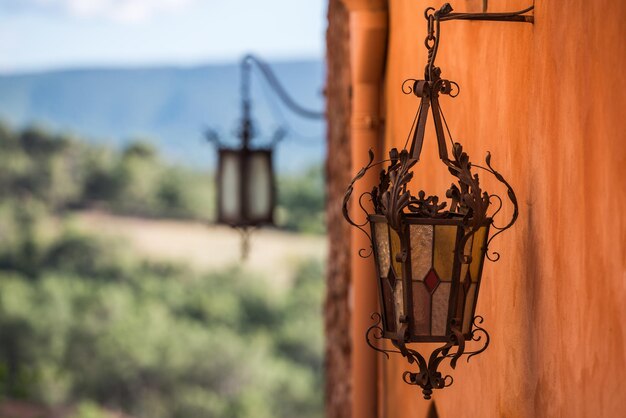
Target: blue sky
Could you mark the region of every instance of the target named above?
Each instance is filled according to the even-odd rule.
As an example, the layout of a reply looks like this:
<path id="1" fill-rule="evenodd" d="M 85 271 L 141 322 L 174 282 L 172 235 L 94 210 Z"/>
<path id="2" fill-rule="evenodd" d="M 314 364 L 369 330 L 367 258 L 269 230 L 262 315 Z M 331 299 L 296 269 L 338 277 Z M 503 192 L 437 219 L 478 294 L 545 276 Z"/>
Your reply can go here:
<path id="1" fill-rule="evenodd" d="M 322 58 L 324 51 L 324 33 L 326 26 L 326 0 L 50 0 L 0 0 L 0 73 L 10 73 L 72 67 L 117 66 L 137 66 L 167 64 L 188 65 L 215 62 L 235 61 L 246 52 L 253 52 L 267 59 Z"/>

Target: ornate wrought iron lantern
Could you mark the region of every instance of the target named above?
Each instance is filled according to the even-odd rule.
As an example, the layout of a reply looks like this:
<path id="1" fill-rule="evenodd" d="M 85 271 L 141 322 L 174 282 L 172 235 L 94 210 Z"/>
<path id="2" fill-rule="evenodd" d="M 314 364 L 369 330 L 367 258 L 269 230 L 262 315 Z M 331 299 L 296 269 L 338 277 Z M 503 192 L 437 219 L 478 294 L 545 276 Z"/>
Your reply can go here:
<path id="1" fill-rule="evenodd" d="M 252 146 L 251 142 L 257 136 L 251 113 L 251 90 L 250 86 L 252 65 L 255 64 L 271 88 L 282 102 L 292 111 L 302 117 L 313 119 L 322 119 L 325 114 L 304 108 L 294 101 L 279 82 L 269 65 L 254 55 L 246 55 L 241 62 L 241 109 L 242 113 L 237 134 L 241 145 L 237 147 L 227 146 L 219 141 L 217 134 L 212 129 L 206 132 L 207 139 L 218 146 L 218 168 L 216 176 L 217 202 L 217 223 L 234 227 L 242 233 L 242 258 L 246 259 L 249 248 L 249 235 L 252 228 L 265 225 L 274 226 L 274 211 L 276 203 L 276 191 L 273 161 L 273 149 L 287 133 L 282 127 L 276 130 L 270 142 L 265 146 Z"/>
<path id="2" fill-rule="evenodd" d="M 274 173 L 272 159 L 273 147 L 251 148 L 250 141 L 253 135 L 252 123 L 249 112 L 249 103 L 244 100 L 244 108 L 239 135 L 242 145 L 238 148 L 232 148 L 221 145 L 218 150 L 217 193 L 217 222 L 239 228 L 247 228 L 267 224 L 273 225 L 273 216 L 275 204 L 275 190 Z"/>
<path id="3" fill-rule="evenodd" d="M 207 139 L 217 144 L 218 152 L 218 168 L 216 176 L 217 194 L 217 223 L 228 225 L 244 231 L 243 253 L 247 252 L 247 232 L 249 228 L 265 225 L 273 225 L 276 195 L 272 153 L 274 146 L 284 135 L 284 131 L 280 128 L 274 135 L 273 141 L 269 145 L 252 147 L 251 143 L 256 135 L 256 131 L 251 114 L 250 80 L 252 63 L 256 63 L 266 71 L 270 71 L 268 66 L 253 55 L 246 55 L 241 62 L 241 115 L 237 135 L 240 141 L 240 145 L 235 147 L 228 146 L 220 142 L 215 132 L 211 130 L 207 131 Z"/>
<path id="4" fill-rule="evenodd" d="M 413 139 L 409 148 L 391 150 L 387 160 L 376 163 L 371 151 L 369 164 L 360 170 L 350 185 L 344 199 L 343 214 L 350 224 L 362 230 L 370 239 L 378 276 L 380 312 L 371 316 L 376 322 L 367 330 L 366 339 L 371 347 L 389 357 L 388 353 L 399 353 L 420 369 L 416 372 L 408 371 L 402 376 L 406 383 L 420 386 L 425 399 L 430 399 L 433 389 L 441 389 L 452 384 L 452 377 L 441 373 L 438 366 L 448 358 L 453 369 L 463 354 L 469 359 L 485 350 L 489 343 L 489 334 L 481 326 L 483 318 L 475 314 L 485 260 L 496 261 L 501 256 L 488 250 L 494 237 L 513 226 L 518 216 L 518 203 L 513 189 L 503 176 L 492 167 L 491 156 L 487 153 L 484 166 L 473 164 L 461 145 L 452 138 L 439 104 L 439 97 L 443 95 L 454 97 L 460 92 L 456 82 L 441 78 L 441 71 L 435 64 L 439 42 L 440 21 L 457 19 L 517 21 L 532 22 L 532 17 L 524 14 L 533 8 L 513 13 L 455 14 L 447 3 L 439 11 L 429 7 L 424 14 L 429 24 L 426 42 L 428 61 L 423 80 L 407 79 L 402 87 L 404 93 L 413 94 L 421 100 L 409 137 Z M 426 196 L 424 190 L 414 194 L 410 187 L 413 177 L 413 168 L 420 158 L 429 111 L 432 115 L 439 157 L 456 182 L 445 193 L 448 203 L 436 196 Z M 358 203 L 368 217 L 366 223 L 357 223 L 349 216 L 348 207 L 354 184 L 369 170 L 380 164 L 389 164 L 380 173 L 380 184 L 359 197 Z M 504 186 L 513 209 L 511 218 L 503 225 L 495 225 L 493 217 L 502 209 L 503 199 L 482 189 L 476 169 L 492 175 Z M 425 342 L 443 342 L 427 359 L 409 344 Z M 389 339 L 395 348 L 390 350 L 376 346 L 372 340 Z M 364 197 L 371 199 L 373 213 L 366 212 L 362 203 Z M 480 344 L 478 348 L 470 349 L 469 342 Z"/>

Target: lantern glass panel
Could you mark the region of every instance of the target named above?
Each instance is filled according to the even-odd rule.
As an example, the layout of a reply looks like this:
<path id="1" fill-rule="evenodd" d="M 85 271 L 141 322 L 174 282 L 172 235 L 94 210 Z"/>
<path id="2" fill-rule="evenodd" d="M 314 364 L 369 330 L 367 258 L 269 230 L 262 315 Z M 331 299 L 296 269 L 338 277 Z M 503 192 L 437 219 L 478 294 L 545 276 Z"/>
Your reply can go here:
<path id="1" fill-rule="evenodd" d="M 397 330 L 400 326 L 400 317 L 404 315 L 404 302 L 403 283 L 401 280 L 397 280 L 395 284 L 394 295 L 395 318 Z"/>
<path id="2" fill-rule="evenodd" d="M 432 264 L 433 227 L 432 225 L 410 225 L 410 237 L 411 265 L 412 279 L 423 281 L 425 276 L 431 268 Z"/>
<path id="3" fill-rule="evenodd" d="M 238 221 L 241 215 L 240 188 L 241 181 L 240 177 L 241 169 L 241 161 L 239 153 L 231 151 L 227 152 L 220 152 L 220 159 L 218 179 L 218 194 L 219 198 L 218 217 L 220 221 L 231 222 Z"/>
<path id="4" fill-rule="evenodd" d="M 478 281 L 481 267 L 484 257 L 484 250 L 487 227 L 485 226 L 479 229 L 474 235 L 473 239 L 472 254 L 472 261 L 470 266 L 470 270 L 472 281 L 474 282 Z"/>
<path id="5" fill-rule="evenodd" d="M 393 228 L 389 228 L 390 233 L 391 249 L 391 262 L 395 273 L 397 278 L 402 279 L 403 275 L 402 263 L 397 260 L 396 256 L 401 254 L 401 243 L 400 238 L 397 232 Z"/>
<path id="6" fill-rule="evenodd" d="M 394 293 L 389 278 L 381 278 L 381 286 L 383 297 L 382 299 L 385 323 L 385 327 L 387 331 L 395 332 L 396 328 L 396 318 L 394 300 Z"/>
<path id="7" fill-rule="evenodd" d="M 273 183 L 272 174 L 271 153 L 264 151 L 253 151 L 248 154 L 247 169 L 247 179 L 246 183 L 247 191 L 247 200 L 248 206 L 247 210 L 248 218 L 252 221 L 264 221 L 272 218 Z"/>
<path id="8" fill-rule="evenodd" d="M 463 322 L 463 318 L 465 302 L 467 293 L 469 287 L 465 285 L 466 281 L 457 288 L 457 298 L 455 302 L 454 318 L 459 321 Z M 468 277 L 467 282 L 468 283 L 470 282 Z"/>
<path id="9" fill-rule="evenodd" d="M 400 319 L 404 314 L 404 287 L 402 279 L 403 277 L 403 263 L 397 259 L 397 255 L 400 255 L 402 250 L 400 237 L 396 231 L 392 228 L 388 228 L 390 233 L 391 255 L 391 265 L 393 266 L 393 270 L 397 279 L 394 284 L 394 303 L 395 315 L 396 329 L 400 329 Z"/>
<path id="10" fill-rule="evenodd" d="M 462 253 L 466 256 L 470 256 L 472 253 L 472 242 L 473 244 L 474 235 L 472 235 L 468 240 L 465 245 L 464 253 Z M 467 275 L 467 273 L 469 269 L 469 264 L 467 263 L 462 263 L 461 265 L 460 276 L 460 280 L 462 283 L 465 279 Z"/>
<path id="11" fill-rule="evenodd" d="M 477 285 L 476 283 L 472 283 L 469 287 L 466 297 L 465 302 L 465 307 L 464 311 L 463 320 L 462 332 L 467 334 L 470 330 L 472 315 L 474 304 Z"/>
<path id="12" fill-rule="evenodd" d="M 430 335 L 431 311 L 431 297 L 430 293 L 426 288 L 424 282 L 412 282 L 413 313 L 413 322 L 414 333 L 417 335 Z"/>
<path id="13" fill-rule="evenodd" d="M 444 281 L 451 281 L 452 277 L 453 267 L 455 259 L 455 248 L 456 244 L 458 227 L 454 225 L 435 225 L 434 237 L 435 241 L 434 246 L 434 267 L 440 279 Z"/>
<path id="14" fill-rule="evenodd" d="M 390 257 L 389 234 L 387 223 L 381 222 L 374 222 L 374 236 L 376 244 L 376 254 L 378 263 L 380 277 L 387 277 L 390 266 Z"/>
<path id="15" fill-rule="evenodd" d="M 441 282 L 434 291 L 432 299 L 432 335 L 437 336 L 445 336 L 448 320 L 448 312 L 451 284 L 450 282 Z"/>

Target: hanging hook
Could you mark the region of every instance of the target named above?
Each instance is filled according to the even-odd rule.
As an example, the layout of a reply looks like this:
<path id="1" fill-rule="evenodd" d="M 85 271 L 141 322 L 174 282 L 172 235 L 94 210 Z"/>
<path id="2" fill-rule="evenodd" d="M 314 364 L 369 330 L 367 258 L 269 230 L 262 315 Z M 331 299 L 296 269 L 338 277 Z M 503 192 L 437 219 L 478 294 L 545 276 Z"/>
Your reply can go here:
<path id="1" fill-rule="evenodd" d="M 534 23 L 534 16 L 525 14 L 535 9 L 533 5 L 519 11 L 499 13 L 453 13 L 453 7 L 448 3 L 446 3 L 438 10 L 432 7 L 425 8 L 424 17 L 428 21 L 427 28 L 427 35 L 424 42 L 428 52 L 428 61 L 425 73 L 425 79 L 428 81 L 436 81 L 440 74 L 439 70 L 435 65 L 435 60 L 437 55 L 440 38 L 440 22 L 452 20 L 466 20 L 489 21 L 514 22 L 519 22 Z"/>

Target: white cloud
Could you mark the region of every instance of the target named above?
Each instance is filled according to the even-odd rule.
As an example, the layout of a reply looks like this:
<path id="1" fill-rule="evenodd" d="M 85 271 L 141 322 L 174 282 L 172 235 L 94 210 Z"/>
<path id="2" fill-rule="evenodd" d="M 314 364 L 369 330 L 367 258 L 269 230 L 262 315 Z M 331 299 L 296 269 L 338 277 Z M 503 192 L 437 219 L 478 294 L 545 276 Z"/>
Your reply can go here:
<path id="1" fill-rule="evenodd" d="M 61 12 L 77 18 L 91 18 L 111 20 L 120 22 L 133 23 L 148 20 L 155 15 L 172 12 L 184 8 L 197 0 L 10 0 L 4 5 L 11 9 L 25 11 L 40 10 Z"/>

